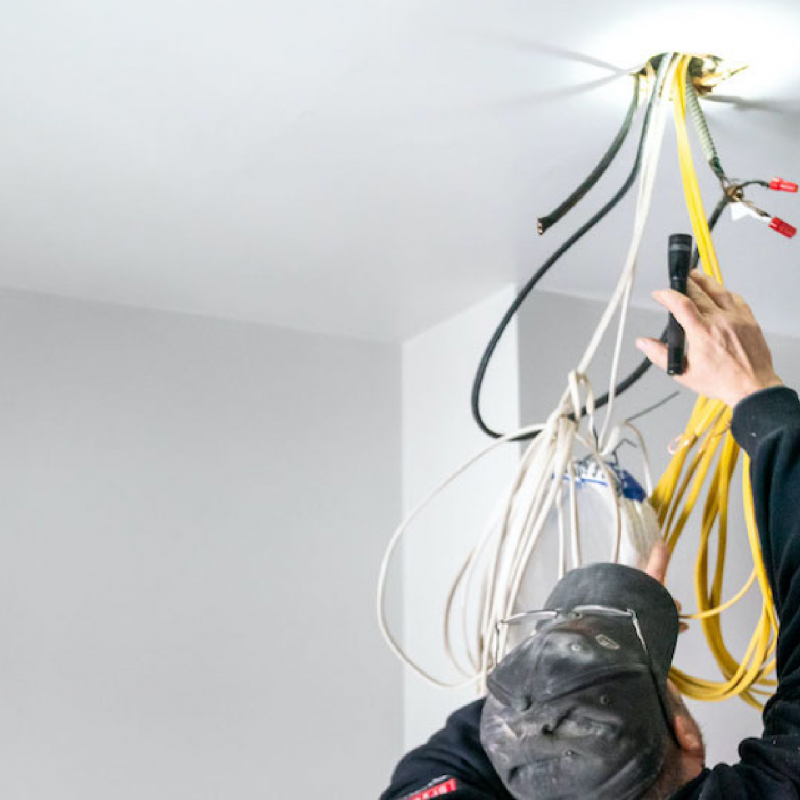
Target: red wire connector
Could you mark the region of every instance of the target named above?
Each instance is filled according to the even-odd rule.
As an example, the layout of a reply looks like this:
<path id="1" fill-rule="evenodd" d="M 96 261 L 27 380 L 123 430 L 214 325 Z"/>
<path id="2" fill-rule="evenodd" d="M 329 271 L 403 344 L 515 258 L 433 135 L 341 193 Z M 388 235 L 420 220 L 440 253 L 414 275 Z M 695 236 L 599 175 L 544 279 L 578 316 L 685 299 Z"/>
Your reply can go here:
<path id="1" fill-rule="evenodd" d="M 769 185 L 769 188 L 774 191 L 781 191 L 793 193 L 798 192 L 798 184 L 793 182 L 786 181 L 777 177 L 772 179 Z"/>
<path id="2" fill-rule="evenodd" d="M 787 238 L 793 238 L 797 232 L 797 228 L 777 217 L 773 217 L 769 223 L 769 227 Z"/>

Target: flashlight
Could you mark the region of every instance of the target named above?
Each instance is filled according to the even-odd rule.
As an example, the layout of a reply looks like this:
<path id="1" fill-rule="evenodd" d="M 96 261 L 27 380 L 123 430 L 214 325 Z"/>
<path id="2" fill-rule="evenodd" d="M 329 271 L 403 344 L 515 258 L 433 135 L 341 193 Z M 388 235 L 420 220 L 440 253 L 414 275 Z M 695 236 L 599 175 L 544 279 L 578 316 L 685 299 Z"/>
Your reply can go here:
<path id="1" fill-rule="evenodd" d="M 693 241 L 691 236 L 687 234 L 673 234 L 669 236 L 668 255 L 668 263 L 670 283 L 670 288 L 685 295 L 687 291 L 687 281 L 690 269 L 693 246 Z M 685 330 L 670 313 L 667 332 L 668 362 L 667 372 L 671 375 L 681 375 L 684 370 Z"/>

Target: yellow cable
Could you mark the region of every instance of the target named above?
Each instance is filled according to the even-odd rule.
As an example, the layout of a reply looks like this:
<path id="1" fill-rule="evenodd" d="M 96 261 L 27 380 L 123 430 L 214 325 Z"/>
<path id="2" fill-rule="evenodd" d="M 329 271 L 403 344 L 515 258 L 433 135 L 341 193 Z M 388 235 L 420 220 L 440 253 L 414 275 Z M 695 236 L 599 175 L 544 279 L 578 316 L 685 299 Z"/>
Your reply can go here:
<path id="1" fill-rule="evenodd" d="M 716 702 L 736 695 L 753 706 L 762 707 L 758 697 L 770 694 L 776 682 L 768 677 L 774 668 L 778 622 L 760 549 L 749 477 L 749 459 L 745 456 L 743 491 L 748 540 L 755 566 L 750 578 L 734 597 L 722 604 L 723 579 L 726 555 L 729 489 L 739 457 L 739 448 L 729 432 L 731 411 L 720 401 L 699 397 L 695 405 L 675 455 L 654 490 L 651 499 L 671 552 L 675 548 L 700 498 L 708 475 L 712 475 L 703 506 L 700 530 L 700 543 L 695 568 L 695 590 L 698 612 L 682 618 L 699 620 L 710 650 L 723 676 L 723 680 L 702 679 L 673 667 L 672 678 L 683 693 L 697 699 Z M 686 74 L 692 56 L 681 56 L 676 70 L 673 85 L 675 119 L 679 160 L 686 203 L 704 271 L 722 283 L 722 277 L 703 206 L 686 129 Z M 720 615 L 736 604 L 757 582 L 762 596 L 762 611 L 742 659 L 738 661 L 727 649 L 722 633 Z M 716 543 L 716 557 L 710 582 L 709 552 Z"/>
<path id="2" fill-rule="evenodd" d="M 741 600 L 746 593 L 750 590 L 755 582 L 757 574 L 755 568 L 751 573 L 745 585 L 730 599 L 721 605 L 715 606 L 706 611 L 694 613 L 681 613 L 679 617 L 683 620 L 699 620 L 717 616 L 732 607 Z"/>

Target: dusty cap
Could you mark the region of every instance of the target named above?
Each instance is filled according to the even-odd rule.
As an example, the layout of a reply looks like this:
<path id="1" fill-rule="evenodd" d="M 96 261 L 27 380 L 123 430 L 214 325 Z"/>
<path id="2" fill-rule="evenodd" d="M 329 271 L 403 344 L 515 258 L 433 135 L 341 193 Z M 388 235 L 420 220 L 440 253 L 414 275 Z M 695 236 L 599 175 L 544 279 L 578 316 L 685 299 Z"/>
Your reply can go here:
<path id="1" fill-rule="evenodd" d="M 679 627 L 677 609 L 669 592 L 657 581 L 639 570 L 621 565 L 602 563 L 571 571 L 556 586 L 547 601 L 547 608 L 560 613 L 541 623 L 506 656 L 488 678 L 489 693 L 481 720 L 481 741 L 506 788 L 519 800 L 557 800 L 591 797 L 600 800 L 635 800 L 653 783 L 660 772 L 671 728 L 666 701 L 666 680 L 676 644 Z"/>

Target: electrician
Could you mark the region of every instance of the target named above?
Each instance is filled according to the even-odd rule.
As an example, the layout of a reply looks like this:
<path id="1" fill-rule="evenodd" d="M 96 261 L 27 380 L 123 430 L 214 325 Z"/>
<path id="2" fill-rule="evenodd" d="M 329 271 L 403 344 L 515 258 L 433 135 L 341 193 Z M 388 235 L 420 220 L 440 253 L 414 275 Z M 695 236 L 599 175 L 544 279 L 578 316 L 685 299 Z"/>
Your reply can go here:
<path id="1" fill-rule="evenodd" d="M 777 648 L 777 690 L 764 709 L 764 733 L 739 744 L 739 763 L 706 768 L 704 744 L 698 727 L 667 678 L 679 628 L 676 606 L 663 584 L 668 559 L 665 546 L 657 547 L 645 571 L 614 564 L 597 564 L 571 571 L 557 584 L 546 604 L 550 612 L 531 612 L 535 627 L 503 658 L 488 679 L 489 695 L 452 713 L 443 729 L 400 761 L 381 800 L 425 800 L 452 795 L 454 800 L 656 800 L 695 798 L 797 800 L 800 796 L 800 513 L 800 400 L 795 392 L 782 386 L 762 333 L 747 304 L 712 279 L 693 270 L 685 296 L 668 289 L 653 295 L 684 327 L 688 352 L 685 371 L 674 380 L 702 395 L 722 400 L 734 409 L 730 430 L 750 456 L 754 503 L 763 556 L 780 625 Z M 667 369 L 667 347 L 654 339 L 641 339 L 636 344 L 655 365 Z"/>

